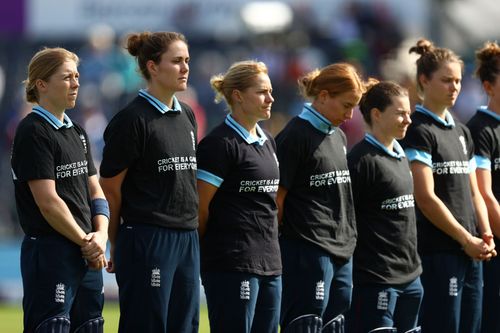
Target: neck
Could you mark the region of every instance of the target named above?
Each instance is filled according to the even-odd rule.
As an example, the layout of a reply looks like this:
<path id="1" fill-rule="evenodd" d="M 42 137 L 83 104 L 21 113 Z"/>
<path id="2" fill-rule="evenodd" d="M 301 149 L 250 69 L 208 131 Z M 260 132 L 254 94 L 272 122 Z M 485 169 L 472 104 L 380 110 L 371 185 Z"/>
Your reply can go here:
<path id="1" fill-rule="evenodd" d="M 491 99 L 490 100 L 487 106 L 489 110 L 496 113 L 496 114 L 500 114 L 500 106 L 495 100 Z"/>
<path id="2" fill-rule="evenodd" d="M 170 108 L 173 108 L 173 102 L 174 92 L 168 92 L 161 89 L 157 86 L 153 85 L 148 85 L 147 90 L 148 93 L 166 105 Z"/>
<path id="3" fill-rule="evenodd" d="M 442 106 L 431 103 L 424 100 L 423 104 L 422 105 L 428 110 L 432 112 L 442 119 L 444 120 L 445 118 L 446 113 L 447 109 L 445 106 Z"/>
<path id="4" fill-rule="evenodd" d="M 385 135 L 384 133 L 377 128 L 371 128 L 371 131 L 368 132 L 374 137 L 383 145 L 390 151 L 394 150 L 393 149 L 394 142 L 394 138 L 390 136 Z"/>
<path id="5" fill-rule="evenodd" d="M 257 136 L 257 129 L 256 131 L 257 126 L 257 122 L 251 120 L 246 117 L 244 117 L 241 113 L 232 111 L 234 112 L 231 113 L 231 117 L 250 133 L 252 135 Z"/>
<path id="6" fill-rule="evenodd" d="M 64 121 L 65 109 L 59 110 L 51 105 L 47 104 L 42 101 L 39 102 L 38 105 L 49 112 L 62 122 Z"/>

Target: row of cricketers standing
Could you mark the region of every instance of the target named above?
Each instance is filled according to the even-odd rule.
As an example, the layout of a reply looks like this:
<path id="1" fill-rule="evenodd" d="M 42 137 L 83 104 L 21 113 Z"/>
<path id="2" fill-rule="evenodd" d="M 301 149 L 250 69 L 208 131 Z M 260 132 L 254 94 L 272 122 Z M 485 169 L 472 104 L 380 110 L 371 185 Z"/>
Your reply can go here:
<path id="1" fill-rule="evenodd" d="M 460 91 L 464 62 L 453 52 L 422 39 L 408 51 L 417 53 L 417 83 L 423 102 L 411 113 L 407 90 L 393 82 L 363 81 L 351 64 L 336 63 L 303 75 L 297 83 L 307 103 L 275 138 L 257 123 L 270 118 L 273 89 L 265 63 L 250 60 L 233 63 L 226 73 L 211 77 L 216 102 L 224 101 L 230 111 L 221 123 L 197 144 L 197 124 L 191 108 L 174 95 L 187 88 L 190 55 L 184 35 L 173 32 L 142 32 L 129 35 L 126 48 L 136 59 L 147 86 L 110 121 L 104 133 L 105 145 L 98 178 L 84 129 L 70 119 L 65 111 L 74 108 L 79 87 L 78 56 L 62 48 L 45 48 L 32 57 L 25 83 L 27 100 L 35 105 L 18 126 L 12 150 L 12 169 L 19 220 L 26 235 L 22 243 L 21 262 L 23 285 L 24 332 L 103 332 L 103 268 L 115 274 L 119 290 L 120 313 L 119 332 L 197 332 L 199 324 L 200 276 L 206 295 L 211 332 L 247 333 L 288 332 L 321 332 L 331 319 L 346 316 L 346 332 L 367 332 L 378 327 L 395 327 L 402 333 L 420 326 L 425 333 L 500 332 L 500 268 L 495 249 L 495 236 L 500 236 L 499 194 L 500 46 L 490 42 L 477 51 L 477 74 L 489 99 L 486 106 L 480 106 L 466 128 L 450 112 Z M 338 126 L 351 118 L 358 104 L 366 125 L 366 136 L 347 153 L 346 136 Z M 111 258 L 104 256 L 109 237 Z"/>

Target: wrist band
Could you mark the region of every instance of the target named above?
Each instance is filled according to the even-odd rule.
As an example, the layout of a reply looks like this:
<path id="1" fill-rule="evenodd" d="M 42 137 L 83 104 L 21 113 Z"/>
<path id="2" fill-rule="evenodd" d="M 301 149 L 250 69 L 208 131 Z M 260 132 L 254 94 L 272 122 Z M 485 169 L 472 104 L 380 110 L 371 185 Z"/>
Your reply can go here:
<path id="1" fill-rule="evenodd" d="M 106 216 L 109 221 L 110 215 L 109 205 L 107 200 L 103 198 L 96 198 L 91 201 L 91 216 L 92 220 L 96 215 L 102 215 Z"/>

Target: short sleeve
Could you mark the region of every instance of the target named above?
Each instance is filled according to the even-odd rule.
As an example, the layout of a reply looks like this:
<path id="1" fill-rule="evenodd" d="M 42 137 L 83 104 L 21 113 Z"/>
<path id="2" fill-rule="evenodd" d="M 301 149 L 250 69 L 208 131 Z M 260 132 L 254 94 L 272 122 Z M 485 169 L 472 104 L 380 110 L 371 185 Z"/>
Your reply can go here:
<path id="1" fill-rule="evenodd" d="M 197 159 L 198 169 L 197 178 L 207 182 L 219 188 L 230 171 L 234 163 L 234 155 L 227 140 L 221 137 L 207 136 L 199 143 L 197 153 Z"/>
<path id="2" fill-rule="evenodd" d="M 365 185 L 366 179 L 363 165 L 361 160 L 352 154 L 348 154 L 347 157 L 349 171 L 351 179 L 351 184 L 353 195 L 354 201 L 355 203 L 360 201 L 360 197 L 362 192 L 360 189 L 363 189 Z"/>
<path id="3" fill-rule="evenodd" d="M 280 172 L 280 186 L 289 189 L 292 187 L 300 166 L 301 161 L 304 161 L 305 156 L 301 153 L 302 149 L 300 148 L 303 144 L 297 135 L 291 135 L 289 131 L 285 132 L 281 132 L 275 139 Z"/>
<path id="4" fill-rule="evenodd" d="M 140 117 L 136 117 L 132 114 L 119 113 L 109 122 L 104 134 L 104 139 L 105 145 L 103 151 L 103 156 L 100 167 L 100 174 L 104 177 L 114 177 L 122 171 L 130 167 L 134 161 L 140 158 L 145 139 L 145 134 L 144 123 Z"/>
<path id="5" fill-rule="evenodd" d="M 25 181 L 40 179 L 55 179 L 54 154 L 53 145 L 47 133 L 41 128 L 26 128 L 25 126 L 24 130 L 16 135 L 15 150 L 13 153 L 13 159 L 17 161 L 15 171 L 14 169 L 15 176 L 18 180 Z"/>
<path id="6" fill-rule="evenodd" d="M 403 141 L 402 140 L 402 145 L 404 149 L 413 149 L 433 155 L 432 154 L 434 144 L 433 143 L 434 141 L 431 133 L 422 126 L 410 126 L 410 127 Z"/>
<path id="7" fill-rule="evenodd" d="M 494 149 L 493 146 L 494 139 L 492 133 L 489 132 L 485 126 L 481 130 L 473 132 L 471 130 L 471 135 L 473 139 L 474 143 L 474 151 L 475 155 L 477 155 L 487 159 L 491 161 L 492 156 L 491 155 Z"/>

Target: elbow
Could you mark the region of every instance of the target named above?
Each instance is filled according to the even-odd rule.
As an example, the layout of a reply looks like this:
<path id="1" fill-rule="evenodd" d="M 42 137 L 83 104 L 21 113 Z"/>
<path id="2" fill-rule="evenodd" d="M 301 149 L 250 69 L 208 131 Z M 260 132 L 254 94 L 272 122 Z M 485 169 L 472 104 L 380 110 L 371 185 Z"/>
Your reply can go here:
<path id="1" fill-rule="evenodd" d="M 425 214 L 433 209 L 435 201 L 436 201 L 433 196 L 429 195 L 419 195 L 415 192 L 415 200 L 418 207 L 421 211 Z"/>

